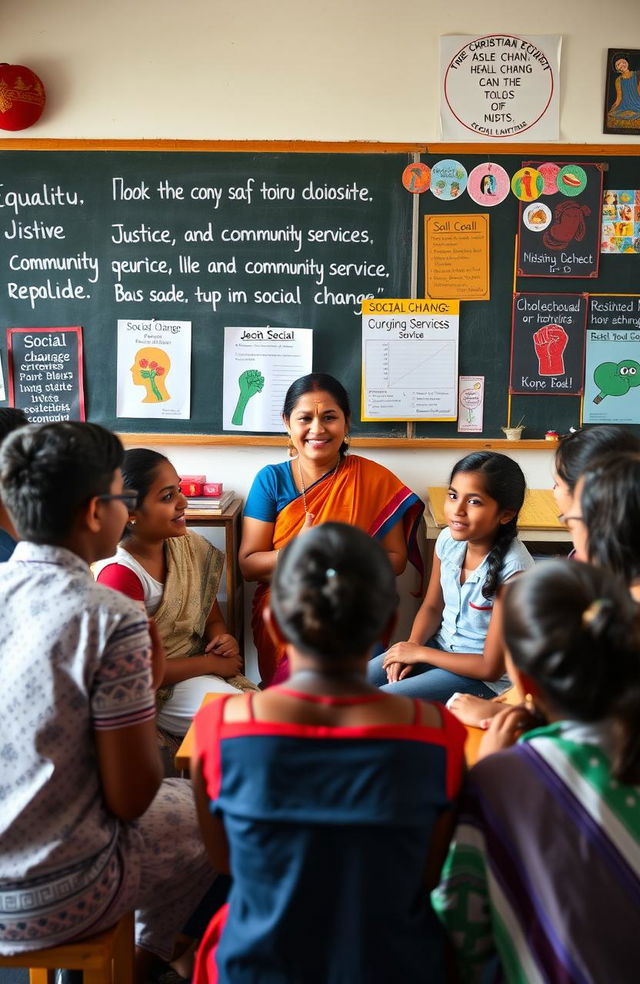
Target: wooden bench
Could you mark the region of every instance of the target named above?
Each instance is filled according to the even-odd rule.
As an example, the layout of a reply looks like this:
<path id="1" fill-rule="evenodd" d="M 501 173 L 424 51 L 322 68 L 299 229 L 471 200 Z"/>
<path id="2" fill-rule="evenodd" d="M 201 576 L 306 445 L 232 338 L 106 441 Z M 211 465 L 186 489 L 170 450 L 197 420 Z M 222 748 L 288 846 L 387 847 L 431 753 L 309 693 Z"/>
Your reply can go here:
<path id="1" fill-rule="evenodd" d="M 134 984 L 134 913 L 128 913 L 111 929 L 80 941 L 65 943 L 58 946 L 11 956 L 0 956 L 0 967 L 29 968 L 29 984 L 53 984 L 55 969 L 82 970 L 84 984 Z"/>

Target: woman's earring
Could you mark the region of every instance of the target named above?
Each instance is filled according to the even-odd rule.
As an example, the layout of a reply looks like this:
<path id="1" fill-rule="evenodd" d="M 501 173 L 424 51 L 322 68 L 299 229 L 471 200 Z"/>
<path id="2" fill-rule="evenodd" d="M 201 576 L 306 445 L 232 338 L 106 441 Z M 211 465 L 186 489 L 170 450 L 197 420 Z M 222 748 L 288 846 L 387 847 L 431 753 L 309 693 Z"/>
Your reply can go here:
<path id="1" fill-rule="evenodd" d="M 288 438 L 287 447 L 289 458 L 293 458 L 297 456 L 297 450 L 292 440 L 290 432 L 286 432 L 288 433 Z"/>
<path id="2" fill-rule="evenodd" d="M 349 450 L 350 440 L 350 436 L 348 433 L 344 435 L 343 442 L 345 446 L 345 452 Z"/>
<path id="3" fill-rule="evenodd" d="M 127 524 L 130 527 L 135 527 L 136 523 L 136 520 L 134 519 L 130 519 Z"/>

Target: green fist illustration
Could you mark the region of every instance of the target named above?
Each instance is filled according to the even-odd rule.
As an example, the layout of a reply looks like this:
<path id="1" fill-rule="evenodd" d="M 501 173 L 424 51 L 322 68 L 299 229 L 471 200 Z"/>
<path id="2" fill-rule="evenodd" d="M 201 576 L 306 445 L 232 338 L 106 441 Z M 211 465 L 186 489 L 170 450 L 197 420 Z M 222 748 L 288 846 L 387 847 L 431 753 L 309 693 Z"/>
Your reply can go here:
<path id="1" fill-rule="evenodd" d="M 628 359 L 617 363 L 607 362 L 599 364 L 594 371 L 594 380 L 600 391 L 592 401 L 598 405 L 607 396 L 623 396 L 632 388 L 640 385 L 640 364 L 634 360 Z"/>
<path id="2" fill-rule="evenodd" d="M 239 390 L 240 390 L 237 404 L 232 417 L 232 424 L 236 426 L 242 426 L 244 421 L 244 415 L 248 402 L 253 396 L 262 391 L 265 382 L 264 377 L 259 370 L 250 369 L 244 371 L 238 379 Z"/>

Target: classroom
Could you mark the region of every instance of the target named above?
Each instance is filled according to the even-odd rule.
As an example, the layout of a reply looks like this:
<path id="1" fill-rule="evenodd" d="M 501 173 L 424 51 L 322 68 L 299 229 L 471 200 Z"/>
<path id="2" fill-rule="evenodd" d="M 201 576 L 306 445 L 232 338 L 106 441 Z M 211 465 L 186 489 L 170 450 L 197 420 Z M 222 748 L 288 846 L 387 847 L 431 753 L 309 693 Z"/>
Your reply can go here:
<path id="1" fill-rule="evenodd" d="M 605 161 L 604 189 L 633 179 L 640 131 L 603 134 L 603 102 L 608 49 L 640 47 L 640 7 L 635 0 L 620 0 L 609 9 L 594 0 L 541 1 L 534 6 L 497 0 L 487 7 L 463 0 L 453 8 L 410 0 L 400 9 L 385 0 L 313 3 L 289 0 L 227 4 L 206 0 L 87 3 L 4 0 L 2 15 L 3 59 L 30 67 L 45 82 L 47 101 L 42 118 L 29 130 L 0 132 L 0 221 L 8 264 L 0 276 L 1 311 L 0 358 L 8 389 L 7 328 L 27 328 L 29 321 L 15 321 L 16 309 L 42 329 L 82 324 L 83 308 L 74 313 L 74 289 L 53 287 L 81 274 L 87 292 L 111 272 L 114 293 L 100 315 L 113 331 L 115 319 L 161 319 L 168 333 L 179 319 L 182 281 L 140 303 L 130 285 L 168 273 L 153 247 L 175 242 L 172 209 L 184 209 L 184 248 L 179 262 L 182 280 L 194 274 L 193 255 L 217 233 L 226 247 L 210 263 L 211 282 L 237 283 L 277 316 L 260 324 L 253 309 L 242 341 L 261 343 L 286 338 L 287 330 L 310 327 L 280 313 L 302 303 L 294 287 L 275 295 L 283 273 L 310 285 L 320 330 L 314 341 L 313 370 L 330 372 L 347 385 L 354 410 L 351 450 L 390 470 L 423 501 L 430 487 L 445 487 L 453 464 L 471 451 L 487 449 L 506 453 L 522 468 L 528 489 L 552 490 L 555 442 L 544 439 L 546 430 L 564 434 L 582 424 L 580 396 L 525 393 L 528 381 L 508 394 L 517 202 L 491 213 L 491 296 L 504 323 L 483 322 L 482 301 L 471 301 L 482 374 L 490 381 L 495 366 L 502 383 L 487 396 L 485 432 L 460 434 L 453 420 L 409 423 L 388 417 L 374 423 L 360 421 L 361 319 L 352 319 L 355 335 L 331 327 L 331 313 L 363 301 L 361 284 L 388 275 L 402 298 L 424 298 L 425 217 L 432 221 L 431 236 L 450 231 L 439 219 L 479 210 L 390 187 L 395 173 L 412 160 L 463 159 L 469 171 L 477 161 L 503 160 L 510 176 L 527 160 Z M 559 144 L 570 149 L 558 155 L 550 141 L 483 144 L 442 139 L 440 120 L 440 39 L 449 35 L 492 35 L 559 35 Z M 85 383 L 90 419 L 119 432 L 125 447 L 148 447 L 168 457 L 179 475 L 205 475 L 245 500 L 260 468 L 286 459 L 286 431 L 239 434 L 222 427 L 221 365 L 208 392 L 204 387 L 206 342 L 194 342 L 193 420 L 150 420 L 115 414 L 116 344 L 102 338 L 92 356 L 91 337 L 85 328 Z M 47 260 L 43 241 L 65 236 L 56 217 L 75 202 L 60 200 L 60 176 L 66 170 L 84 187 L 83 152 L 93 155 L 86 175 L 114 176 L 104 213 L 114 229 L 110 243 L 100 252 L 93 243 L 104 207 L 97 206 L 85 242 L 80 230 L 72 242 L 66 268 Z M 302 253 L 294 184 L 305 204 L 336 211 L 332 268 Z M 569 316 L 560 295 L 575 290 L 609 294 L 638 292 L 634 257 L 620 257 L 621 283 L 612 269 L 613 256 L 598 290 L 583 280 L 536 281 L 536 289 L 553 294 L 558 323 Z M 370 224 L 374 234 L 403 241 L 371 258 L 348 240 L 340 219 L 367 205 L 367 180 L 381 197 Z M 29 205 L 9 190 L 21 166 L 17 155 L 1 158 L 6 151 L 19 151 L 37 172 L 45 203 L 60 207 L 42 222 L 28 217 Z M 195 340 L 198 316 L 224 333 L 224 300 L 202 280 L 189 311 Z M 247 243 L 257 239 L 222 198 L 261 203 L 262 230 L 254 258 L 236 269 Z M 418 608 L 413 567 L 399 578 L 400 617 L 392 640 L 406 639 Z M 252 584 L 245 584 L 241 613 L 246 676 L 260 680 L 251 626 Z M 57 354 L 47 374 L 36 353 L 25 387 L 46 375 L 64 407 L 66 381 Z M 192 160 L 193 177 L 186 202 L 179 181 L 181 156 Z M 271 216 L 275 208 L 291 209 L 291 224 L 281 223 L 277 241 Z M 524 434 L 517 443 L 503 439 L 502 428 L 516 425 L 524 417 Z M 193 526 L 224 551 L 224 530 Z M 518 279 L 522 310 L 534 318 L 536 301 L 526 302 L 527 281 Z M 314 244 L 322 241 L 320 218 L 302 232 Z M 119 154 L 117 169 L 103 164 L 104 150 Z M 137 152 L 148 154 L 148 172 L 135 166 Z M 0 968 L 0 982 L 25 979 Z M 31 280 L 50 285 L 43 294 L 28 285 Z M 532 251 L 521 255 L 521 264 L 537 262 Z M 227 157 L 216 177 L 215 156 Z M 256 162 L 243 166 L 242 154 L 255 155 Z M 370 166 L 360 146 L 376 156 Z M 49 153 L 54 164 L 37 167 Z"/>

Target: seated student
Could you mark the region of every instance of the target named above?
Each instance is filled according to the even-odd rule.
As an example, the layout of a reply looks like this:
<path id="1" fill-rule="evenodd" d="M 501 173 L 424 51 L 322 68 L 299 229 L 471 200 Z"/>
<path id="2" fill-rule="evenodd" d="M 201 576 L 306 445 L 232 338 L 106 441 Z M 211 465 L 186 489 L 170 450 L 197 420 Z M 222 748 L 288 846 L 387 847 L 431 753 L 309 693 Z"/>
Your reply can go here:
<path id="1" fill-rule="evenodd" d="M 125 912 L 136 909 L 138 982 L 143 983 L 152 960 L 171 958 L 176 937 L 214 878 L 199 836 L 190 782 L 162 779 L 155 729 L 155 684 L 162 671 L 162 652 L 157 637 L 152 644 L 146 615 L 126 597 L 94 583 L 89 564 L 113 553 L 128 514 L 120 467 L 124 450 L 116 436 L 94 424 L 63 422 L 21 429 L 4 441 L 0 455 L 2 496 L 21 539 L 8 563 L 0 565 L 0 672 L 3 682 L 5 729 L 2 748 L 2 822 L 0 826 L 0 954 L 15 954 L 78 939 L 111 927 Z"/>
<path id="2" fill-rule="evenodd" d="M 565 519 L 573 540 L 577 559 L 591 562 L 616 574 L 627 584 L 633 598 L 640 603 L 640 448 L 634 452 L 611 453 L 599 458 L 586 470 L 577 483 L 574 504 Z"/>
<path id="3" fill-rule="evenodd" d="M 15 529 L 7 511 L 0 498 L 0 563 L 9 559 L 15 548 L 17 541 Z M 17 408 L 6 407 L 8 408 L 0 408 L 0 445 L 8 434 L 19 428 L 28 424 L 28 420 L 23 411 Z"/>
<path id="4" fill-rule="evenodd" d="M 166 654 L 165 670 L 158 696 L 159 702 L 158 725 L 171 735 L 184 736 L 206 693 L 213 691 L 235 693 L 239 690 L 256 689 L 241 673 L 242 664 L 237 640 L 228 634 L 216 597 L 224 561 L 223 554 L 202 536 L 188 531 L 185 518 L 187 500 L 179 488 L 180 477 L 166 457 L 152 450 L 140 448 L 125 451 L 122 469 L 125 489 L 137 490 L 137 497 L 115 557 L 96 568 L 98 582 L 118 590 L 142 604 L 157 626 Z"/>
<path id="5" fill-rule="evenodd" d="M 451 820 L 450 809 L 460 782 L 463 765 L 463 727 L 443 708 L 380 692 L 366 682 L 367 657 L 372 647 L 392 625 L 398 601 L 393 570 L 383 546 L 354 526 L 328 523 L 312 529 L 283 548 L 274 572 L 267 623 L 286 648 L 292 671 L 288 681 L 257 694 L 215 701 L 196 716 L 196 749 L 192 766 L 202 832 L 216 869 L 230 862 L 233 881 L 228 905 L 213 922 L 198 954 L 196 984 L 237 981 L 372 984 L 444 982 L 442 940 L 429 905 L 427 888 L 437 880 Z"/>
<path id="6" fill-rule="evenodd" d="M 534 564 L 531 556 L 517 537 L 517 519 L 525 495 L 525 479 L 520 467 L 507 456 L 493 452 L 473 452 L 454 465 L 444 509 L 448 527 L 438 535 L 427 593 L 414 621 L 409 640 L 397 643 L 370 663 L 369 678 L 372 683 L 392 692 L 445 702 L 457 691 L 484 697 L 494 696 L 508 687 L 496 592 L 500 585 Z"/>
<path id="7" fill-rule="evenodd" d="M 605 454 L 624 455 L 628 452 L 640 452 L 640 439 L 620 425 L 600 425 L 570 433 L 560 441 L 555 454 L 553 474 L 554 481 L 553 494 L 562 516 L 567 518 L 567 525 L 573 537 L 582 535 L 582 527 L 579 521 L 571 520 L 577 483 L 586 471 Z M 594 549 L 607 542 L 612 534 L 616 541 L 627 538 L 629 531 L 626 508 L 620 508 L 615 494 L 610 501 L 602 483 L 603 473 L 599 469 L 597 474 L 586 483 L 594 507 L 597 497 L 598 509 L 608 501 L 611 507 L 604 522 L 606 529 L 599 529 L 594 541 Z M 506 699 L 515 704 L 525 696 L 513 694 L 513 699 L 505 693 L 491 703 L 469 694 L 456 694 L 446 705 L 466 725 L 487 727 L 491 718 L 501 710 L 501 700 Z M 631 584 L 630 572 L 617 562 L 615 552 L 604 565 L 594 553 L 582 554 L 578 559 L 589 560 L 601 566 L 607 566 Z M 590 512 L 591 522 L 596 509 L 592 508 Z M 640 537 L 640 515 L 637 528 Z"/>
<path id="8" fill-rule="evenodd" d="M 566 559 L 541 563 L 507 589 L 504 604 L 504 633 L 515 676 L 547 724 L 526 733 L 511 747 L 527 725 L 523 708 L 509 708 L 494 718 L 480 748 L 486 756 L 470 772 L 457 827 L 440 886 L 431 898 L 458 954 L 461 982 L 481 982 L 487 964 L 497 953 L 503 969 L 500 978 L 510 984 L 567 982 L 636 984 L 640 962 L 640 737 L 640 634 L 637 609 L 627 591 L 609 571 Z"/>

